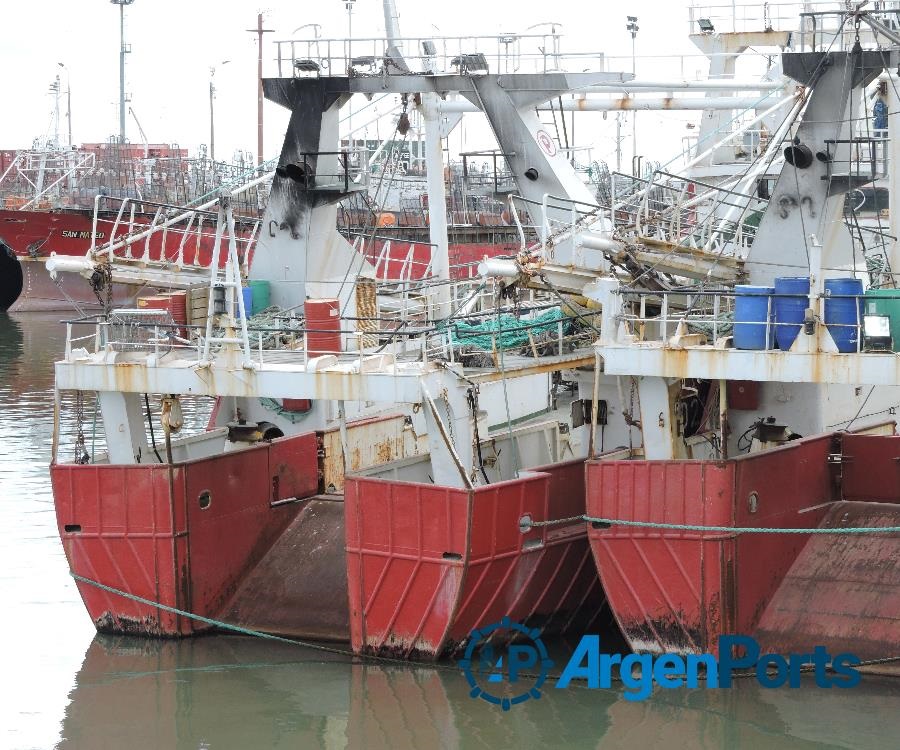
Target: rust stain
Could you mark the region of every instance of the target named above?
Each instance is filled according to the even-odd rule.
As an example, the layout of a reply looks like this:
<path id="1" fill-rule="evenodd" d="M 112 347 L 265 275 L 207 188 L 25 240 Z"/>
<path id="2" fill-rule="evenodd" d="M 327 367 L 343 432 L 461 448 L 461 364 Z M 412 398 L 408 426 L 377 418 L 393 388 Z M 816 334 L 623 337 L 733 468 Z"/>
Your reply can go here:
<path id="1" fill-rule="evenodd" d="M 397 453 L 399 452 L 398 448 L 390 438 L 375 445 L 375 459 L 377 464 L 383 464 L 392 461 Z"/>
<path id="2" fill-rule="evenodd" d="M 107 611 L 95 620 L 94 624 L 98 632 L 121 635 L 136 635 L 143 636 L 164 637 L 171 634 L 165 633 L 158 620 L 150 615 L 140 618 L 116 615 L 111 612 Z"/>

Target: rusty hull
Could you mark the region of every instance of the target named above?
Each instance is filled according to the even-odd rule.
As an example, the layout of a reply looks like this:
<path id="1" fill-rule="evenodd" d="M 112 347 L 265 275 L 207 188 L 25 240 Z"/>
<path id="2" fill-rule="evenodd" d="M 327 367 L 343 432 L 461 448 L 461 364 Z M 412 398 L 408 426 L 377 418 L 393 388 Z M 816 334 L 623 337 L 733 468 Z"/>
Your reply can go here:
<path id="1" fill-rule="evenodd" d="M 604 614 L 604 600 L 593 568 L 583 523 L 534 528 L 523 534 L 518 525 L 525 514 L 537 521 L 583 515 L 583 460 L 537 469 L 518 479 L 469 490 L 353 476 L 348 477 L 345 491 L 351 642 L 355 651 L 432 660 L 460 649 L 472 630 L 507 617 L 555 632 L 591 627 Z"/>
<path id="2" fill-rule="evenodd" d="M 604 362 L 604 372 L 609 375 L 648 376 L 683 379 L 687 378 L 809 383 L 859 385 L 895 385 L 900 382 L 900 358 L 877 353 L 802 352 L 798 351 L 721 349 L 710 346 L 690 346 L 682 348 L 670 348 L 659 342 L 649 342 L 638 345 L 602 344 L 596 347 Z M 823 325 L 819 335 L 827 335 Z"/>
<path id="3" fill-rule="evenodd" d="M 356 421 L 347 425 L 347 440 L 348 444 L 347 471 L 353 472 L 428 452 L 427 435 L 417 436 L 412 429 L 407 429 L 407 418 L 400 414 Z M 340 430 L 335 428 L 322 433 L 322 446 L 324 453 L 322 462 L 323 486 L 328 492 L 342 492 L 344 488 L 344 460 Z"/>
<path id="4" fill-rule="evenodd" d="M 320 495 L 302 501 L 299 513 L 250 573 L 246 575 L 221 618 L 228 623 L 265 632 L 300 638 L 345 642 L 349 640 L 349 619 L 347 599 L 347 577 L 344 547 L 344 513 L 342 497 L 335 495 Z"/>
<path id="5" fill-rule="evenodd" d="M 820 644 L 875 658 L 893 656 L 900 639 L 900 539 L 897 535 L 750 534 L 672 530 L 615 525 L 604 529 L 595 524 L 589 532 L 594 558 L 613 612 L 632 649 L 657 653 L 716 653 L 720 634 L 756 635 L 773 653 L 803 653 Z M 874 527 L 900 524 L 900 437 L 836 433 L 798 440 L 778 449 L 721 461 L 591 461 L 587 468 L 587 510 L 589 516 L 676 524 L 763 528 Z M 863 497 L 874 494 L 880 503 L 863 502 Z"/>
<path id="6" fill-rule="evenodd" d="M 318 491 L 317 444 L 314 432 L 241 450 L 177 464 L 93 465 L 53 464 L 51 473 L 58 527 L 70 569 L 82 577 L 148 600 L 210 618 L 218 618 L 238 587 L 296 517 L 301 506 L 284 500 L 311 496 Z M 186 636 L 209 628 L 206 624 L 79 582 L 77 586 L 95 626 L 102 631 L 160 636 Z"/>

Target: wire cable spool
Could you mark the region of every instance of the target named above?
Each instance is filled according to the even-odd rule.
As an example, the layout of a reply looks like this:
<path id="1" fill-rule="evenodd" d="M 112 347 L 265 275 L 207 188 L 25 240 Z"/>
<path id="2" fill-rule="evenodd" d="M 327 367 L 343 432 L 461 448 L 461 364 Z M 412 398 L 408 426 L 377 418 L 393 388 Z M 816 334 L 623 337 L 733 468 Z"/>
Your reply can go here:
<path id="1" fill-rule="evenodd" d="M 377 332 L 379 331 L 376 283 L 374 279 L 360 277 L 357 280 L 355 288 L 357 316 L 357 330 L 365 334 L 360 337 L 360 348 L 367 349 L 377 346 L 378 342 Z"/>

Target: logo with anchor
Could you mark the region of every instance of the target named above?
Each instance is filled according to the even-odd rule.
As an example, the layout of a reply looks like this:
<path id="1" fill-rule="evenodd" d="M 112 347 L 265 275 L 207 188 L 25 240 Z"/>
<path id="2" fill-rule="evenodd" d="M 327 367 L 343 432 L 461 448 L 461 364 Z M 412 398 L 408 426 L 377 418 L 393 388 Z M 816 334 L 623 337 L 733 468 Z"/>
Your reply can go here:
<path id="1" fill-rule="evenodd" d="M 540 631 L 514 622 L 508 616 L 496 623 L 471 631 L 463 658 L 458 662 L 470 686 L 470 697 L 483 700 L 507 711 L 513 706 L 541 697 L 541 689 L 553 664 L 540 637 Z M 511 643 L 506 648 L 496 645 L 499 643 Z"/>

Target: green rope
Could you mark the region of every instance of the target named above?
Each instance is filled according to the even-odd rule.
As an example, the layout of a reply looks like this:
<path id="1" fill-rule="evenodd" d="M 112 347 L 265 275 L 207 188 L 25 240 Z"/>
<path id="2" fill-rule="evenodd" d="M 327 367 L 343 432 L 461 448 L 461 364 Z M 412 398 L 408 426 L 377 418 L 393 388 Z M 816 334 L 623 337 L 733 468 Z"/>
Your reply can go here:
<path id="1" fill-rule="evenodd" d="M 408 659 L 380 656 L 372 654 L 358 654 L 352 651 L 311 642 L 287 638 L 257 630 L 246 628 L 203 616 L 147 599 L 79 575 L 70 570 L 70 576 L 76 581 L 145 605 L 201 622 L 220 629 L 244 635 L 354 658 L 354 660 L 365 663 L 378 662 L 416 668 L 427 668 L 435 671 L 450 672 L 460 676 L 460 667 L 456 664 L 444 664 L 424 662 L 412 662 Z M 519 673 L 521 677 L 536 677 L 539 675 L 528 673 Z M 553 675 L 550 677 L 558 679 L 560 675 Z M 605 689 L 610 693 L 615 690 Z M 618 682 L 619 678 L 614 679 Z"/>
<path id="2" fill-rule="evenodd" d="M 451 346 L 469 346 L 486 351 L 493 351 L 496 341 L 496 347 L 501 350 L 519 348 L 529 343 L 529 334 L 543 333 L 555 330 L 560 322 L 564 322 L 564 333 L 568 333 L 572 322 L 562 311 L 560 307 L 554 307 L 533 318 L 528 319 L 518 318 L 510 313 L 486 318 L 482 323 L 469 323 L 464 321 L 452 322 L 448 324 Z"/>
<path id="3" fill-rule="evenodd" d="M 876 527 L 820 528 L 779 528 L 757 527 L 716 526 L 689 524 L 678 524 L 605 518 L 583 515 L 547 521 L 534 521 L 527 517 L 521 521 L 521 527 L 525 529 L 536 527 L 560 525 L 581 521 L 600 524 L 607 526 L 621 526 L 683 531 L 715 532 L 732 533 L 801 534 L 865 534 L 896 533 L 900 532 L 900 526 Z"/>
<path id="4" fill-rule="evenodd" d="M 302 646 L 346 655 L 346 651 L 339 649 L 334 649 L 318 644 L 303 642 L 227 623 L 173 607 L 123 591 L 82 576 L 70 571 L 71 577 L 76 581 L 93 586 L 99 589 L 142 604 L 226 630 L 244 635 L 258 637 L 279 642 Z"/>
<path id="5" fill-rule="evenodd" d="M 311 642 L 287 638 L 209 618 L 138 596 L 79 575 L 70 570 L 70 576 L 76 581 L 145 605 L 207 624 L 228 631 L 244 635 L 354 658 L 362 662 L 378 662 L 396 664 L 407 667 L 426 668 L 436 671 L 450 672 L 459 675 L 459 666 L 424 662 L 412 664 L 407 660 L 370 654 L 359 654 L 342 649 Z M 885 664 L 900 661 L 900 657 L 894 656 L 861 662 L 858 666 L 867 666 Z M 734 677 L 755 677 L 756 671 L 752 672 L 735 672 Z M 813 665 L 803 665 L 800 672 L 813 671 Z M 531 673 L 520 673 L 520 677 L 538 677 Z M 600 688 L 606 692 L 619 692 L 613 688 Z M 558 680 L 560 675 L 549 675 L 547 679 Z M 532 525 L 546 525 L 558 522 L 539 522 Z M 621 676 L 615 676 L 612 681 L 621 682 Z M 576 680 L 583 679 L 576 676 Z M 576 683 L 575 687 L 582 687 Z"/>
<path id="6" fill-rule="evenodd" d="M 300 412 L 296 412 L 284 409 L 282 404 L 276 400 L 271 398 L 260 398 L 259 401 L 262 407 L 289 421 L 294 425 L 306 419 L 312 411 Z"/>
<path id="7" fill-rule="evenodd" d="M 686 320 L 687 326 L 690 331 L 704 334 L 710 339 L 725 336 L 732 335 L 733 331 L 734 318 L 732 312 L 727 312 L 718 317 L 715 324 L 711 322 Z M 716 337 L 712 336 L 715 332 Z"/>
<path id="8" fill-rule="evenodd" d="M 252 629 L 246 628 L 203 616 L 147 599 L 79 575 L 70 570 L 70 576 L 76 581 L 145 605 L 207 624 L 228 631 L 247 636 L 255 637 L 353 658 L 359 662 L 395 664 L 410 668 L 447 672 L 460 676 L 460 667 L 456 664 L 443 664 L 431 662 L 413 662 L 408 659 L 380 656 L 372 654 L 358 654 L 352 651 L 311 642 L 287 638 Z M 537 678 L 538 674 L 519 672 L 520 677 Z M 559 679 L 560 675 L 550 675 L 547 679 Z M 616 689 L 608 688 L 600 690 L 615 693 Z M 614 677 L 614 681 L 620 682 L 622 678 Z"/>

